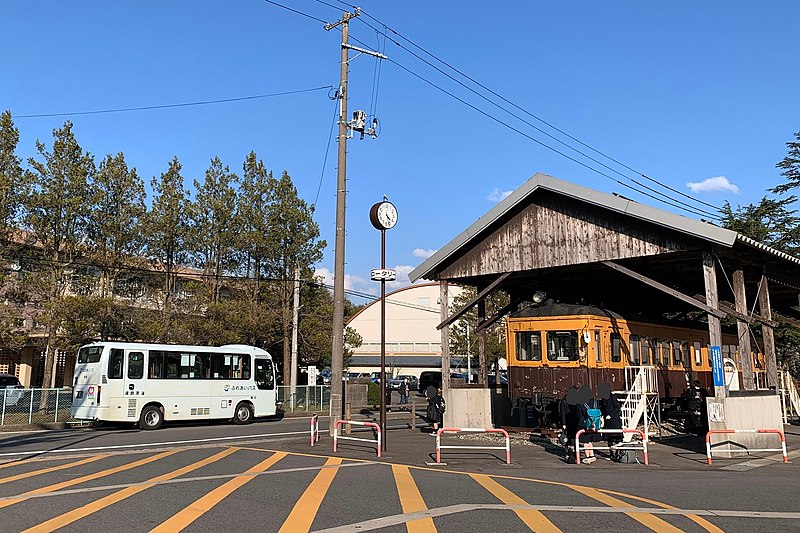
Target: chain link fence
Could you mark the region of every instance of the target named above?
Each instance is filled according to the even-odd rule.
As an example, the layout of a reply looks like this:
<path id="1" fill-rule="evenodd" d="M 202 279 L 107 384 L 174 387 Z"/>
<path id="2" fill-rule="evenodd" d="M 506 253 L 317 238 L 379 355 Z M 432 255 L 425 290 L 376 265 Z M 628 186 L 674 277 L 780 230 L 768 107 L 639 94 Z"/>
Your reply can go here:
<path id="1" fill-rule="evenodd" d="M 7 388 L 0 391 L 2 402 L 0 409 L 0 426 L 23 425 L 64 422 L 71 419 L 72 389 L 29 389 Z"/>

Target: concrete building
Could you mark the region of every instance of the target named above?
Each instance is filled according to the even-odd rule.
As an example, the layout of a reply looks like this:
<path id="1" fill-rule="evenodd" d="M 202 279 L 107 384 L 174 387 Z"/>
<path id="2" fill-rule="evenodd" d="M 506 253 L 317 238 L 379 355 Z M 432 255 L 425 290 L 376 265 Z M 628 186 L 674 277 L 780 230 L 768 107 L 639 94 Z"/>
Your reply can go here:
<path id="1" fill-rule="evenodd" d="M 441 370 L 441 332 L 435 328 L 441 322 L 440 309 L 440 287 L 438 282 L 412 285 L 386 294 L 386 372 L 392 376 L 403 375 L 418 375 L 425 370 Z M 354 351 L 349 363 L 349 372 L 372 372 L 380 370 L 381 341 L 381 303 L 379 298 L 364 308 L 351 318 L 347 325 L 357 331 L 363 338 L 362 345 Z M 466 357 L 454 355 L 451 359 L 452 369 L 466 368 Z M 454 298 L 460 295 L 462 291 L 460 287 L 449 285 L 449 303 L 452 308 Z"/>

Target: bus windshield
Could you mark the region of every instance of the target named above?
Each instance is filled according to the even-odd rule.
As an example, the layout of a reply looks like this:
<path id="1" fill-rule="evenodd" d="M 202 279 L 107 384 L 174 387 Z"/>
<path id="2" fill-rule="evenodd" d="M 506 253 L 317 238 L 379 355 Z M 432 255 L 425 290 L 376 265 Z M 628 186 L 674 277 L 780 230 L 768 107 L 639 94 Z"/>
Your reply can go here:
<path id="1" fill-rule="evenodd" d="M 78 362 L 83 364 L 88 363 L 98 363 L 101 358 L 103 347 L 101 346 L 88 346 L 80 348 L 78 355 Z"/>

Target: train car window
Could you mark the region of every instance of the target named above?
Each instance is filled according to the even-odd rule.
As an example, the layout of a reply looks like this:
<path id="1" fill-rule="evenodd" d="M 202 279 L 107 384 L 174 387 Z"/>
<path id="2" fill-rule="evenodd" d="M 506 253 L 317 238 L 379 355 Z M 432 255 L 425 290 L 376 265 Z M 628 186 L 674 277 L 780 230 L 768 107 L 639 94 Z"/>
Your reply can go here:
<path id="1" fill-rule="evenodd" d="M 598 363 L 602 363 L 602 354 L 601 335 L 600 330 L 595 329 L 594 334 L 595 343 L 596 361 Z"/>
<path id="2" fill-rule="evenodd" d="M 655 338 L 650 339 L 650 343 L 652 356 L 652 364 L 657 365 L 661 364 L 661 343 L 659 339 Z"/>
<path id="3" fill-rule="evenodd" d="M 542 356 L 541 343 L 541 336 L 540 332 L 523 331 L 523 332 L 516 332 L 516 357 L 518 361 L 541 361 Z"/>
<path id="4" fill-rule="evenodd" d="M 681 358 L 680 363 L 689 367 L 691 360 L 689 345 L 690 344 L 686 341 L 681 342 L 681 343 L 681 354 L 680 352 Z"/>
<path id="5" fill-rule="evenodd" d="M 646 339 L 642 339 L 641 346 L 641 365 L 649 365 L 651 360 L 651 355 L 652 347 L 651 349 L 650 339 L 644 338 Z"/>
<path id="6" fill-rule="evenodd" d="M 618 333 L 611 333 L 610 337 L 611 343 L 611 361 L 616 363 L 621 361 L 621 349 L 622 339 Z"/>
<path id="7" fill-rule="evenodd" d="M 578 342 L 578 335 L 577 331 L 547 331 L 547 359 L 550 361 L 578 361 L 579 357 Z"/>
<path id="8" fill-rule="evenodd" d="M 641 343 L 640 339 L 638 335 L 630 335 L 630 347 L 629 362 L 634 365 L 639 365 L 641 360 Z"/>
<path id="9" fill-rule="evenodd" d="M 699 367 L 700 366 L 702 365 L 702 361 L 701 344 L 699 341 L 695 341 L 693 347 L 694 345 L 694 359 L 695 365 Z"/>
<path id="10" fill-rule="evenodd" d="M 682 349 L 680 341 L 674 340 L 672 342 L 672 365 L 680 367 L 682 363 Z"/>
<path id="11" fill-rule="evenodd" d="M 671 361 L 671 351 L 672 343 L 668 340 L 664 340 L 661 345 L 662 351 L 662 363 L 665 367 L 670 365 Z"/>

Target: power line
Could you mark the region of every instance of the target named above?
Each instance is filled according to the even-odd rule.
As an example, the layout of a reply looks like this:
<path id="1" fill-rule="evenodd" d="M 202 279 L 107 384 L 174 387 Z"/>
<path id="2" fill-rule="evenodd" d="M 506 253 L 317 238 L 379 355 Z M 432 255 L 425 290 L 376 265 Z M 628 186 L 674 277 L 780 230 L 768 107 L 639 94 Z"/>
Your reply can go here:
<path id="1" fill-rule="evenodd" d="M 170 104 L 111 109 L 73 112 L 19 115 L 14 116 L 15 119 L 55 117 L 68 116 L 89 115 L 115 113 L 137 111 L 162 109 L 186 107 L 224 103 L 253 100 L 298 94 L 334 88 L 333 84 L 318 87 L 273 93 L 230 98 Z"/>
<path id="2" fill-rule="evenodd" d="M 371 19 L 429 56 L 503 101 L 572 140 L 613 162 L 638 175 L 670 191 L 695 202 L 719 211 L 719 207 L 695 198 L 666 184 L 654 179 L 647 175 L 631 167 L 582 141 L 551 123 L 532 113 L 506 98 L 430 52 L 368 13 L 361 11 L 364 15 Z M 436 67 L 421 58 L 394 40 L 390 38 L 392 42 L 420 59 L 449 77 L 455 81 L 459 82 Z M 374 27 L 362 19 L 361 21 L 377 31 Z M 346 5 L 344 2 L 339 2 Z"/>
<path id="3" fill-rule="evenodd" d="M 327 24 L 328 22 L 324 20 L 309 14 L 275 2 L 272 0 L 265 0 L 265 2 L 300 15 L 319 22 L 323 24 Z"/>
<path id="4" fill-rule="evenodd" d="M 334 100 L 334 110 L 331 127 L 327 140 L 325 154 L 322 167 L 318 188 L 312 208 L 316 209 L 315 208 L 318 201 L 324 177 L 326 166 L 328 156 L 334 129 L 337 123 L 336 116 L 337 118 L 338 105 L 338 101 Z"/>

